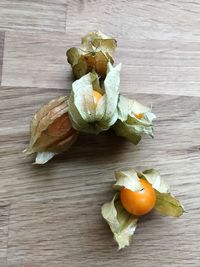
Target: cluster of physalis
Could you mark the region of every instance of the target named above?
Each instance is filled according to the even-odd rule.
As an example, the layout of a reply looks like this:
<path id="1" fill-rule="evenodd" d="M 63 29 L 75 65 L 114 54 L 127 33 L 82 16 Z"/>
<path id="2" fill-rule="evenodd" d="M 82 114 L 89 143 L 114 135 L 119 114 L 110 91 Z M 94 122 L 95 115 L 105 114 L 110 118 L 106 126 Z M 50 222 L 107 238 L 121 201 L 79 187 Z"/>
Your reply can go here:
<path id="1" fill-rule="evenodd" d="M 150 108 L 146 107 L 134 100 L 122 96 L 119 91 L 120 85 L 120 76 L 121 64 L 113 66 L 114 61 L 113 57 L 117 44 L 116 40 L 105 35 L 99 32 L 91 32 L 82 38 L 82 42 L 79 48 L 70 48 L 67 52 L 67 58 L 72 67 L 73 73 L 76 79 L 72 84 L 72 90 L 69 97 L 63 96 L 52 100 L 41 108 L 34 116 L 30 128 L 30 144 L 24 153 L 29 154 L 36 153 L 35 164 L 43 164 L 49 161 L 54 155 L 68 150 L 77 139 L 80 132 L 95 134 L 111 129 L 119 136 L 126 138 L 134 144 L 139 142 L 143 133 L 153 136 L 153 131 L 152 122 L 155 117 Z M 166 184 L 160 177 L 157 171 L 151 170 L 141 173 L 131 170 L 116 173 L 117 182 L 115 183 L 114 188 L 117 192 L 111 202 L 103 205 L 102 210 L 102 215 L 108 223 L 120 248 L 129 245 L 130 239 L 135 230 L 138 217 L 147 213 L 153 208 L 166 215 L 179 216 L 183 213 L 183 209 L 180 204 L 169 192 L 169 188 Z"/>

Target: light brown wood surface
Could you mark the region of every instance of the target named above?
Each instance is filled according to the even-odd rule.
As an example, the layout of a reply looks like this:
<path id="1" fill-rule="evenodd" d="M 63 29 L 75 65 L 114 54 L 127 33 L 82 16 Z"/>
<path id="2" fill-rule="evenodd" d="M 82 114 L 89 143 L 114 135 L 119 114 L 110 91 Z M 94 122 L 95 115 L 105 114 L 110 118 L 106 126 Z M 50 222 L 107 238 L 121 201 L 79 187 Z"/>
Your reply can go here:
<path id="1" fill-rule="evenodd" d="M 81 1 L 54 0 L 40 1 L 0 0 L 0 9 L 0 167 L 0 267 L 9 266 L 31 267 L 38 266 L 93 267 L 98 266 L 116 267 L 143 266 L 147 267 L 184 266 L 200 266 L 200 217 L 199 213 L 200 197 L 200 99 L 200 2 L 181 0 L 171 1 L 141 0 Z M 66 60 L 65 53 L 69 47 L 78 45 L 81 36 L 93 29 L 98 29 L 118 39 L 118 47 L 116 55 L 116 62 L 122 62 L 123 66 L 121 77 L 121 92 L 147 105 L 151 105 L 158 118 L 155 122 L 155 139 L 145 137 L 137 147 L 109 132 L 96 136 L 82 135 L 70 151 L 59 156 L 44 166 L 32 166 L 33 157 L 27 158 L 21 153 L 28 143 L 29 123 L 33 115 L 42 104 L 57 96 L 69 94 L 73 79 L 70 67 Z M 172 192 L 181 200 L 187 212 L 179 219 L 168 218 L 152 213 L 141 220 L 137 229 L 132 245 L 122 251 L 118 251 L 108 227 L 101 217 L 100 210 L 101 205 L 112 198 L 111 185 L 114 179 L 113 171 L 132 167 L 142 170 L 153 167 L 159 169 L 163 177 L 170 183 Z"/>

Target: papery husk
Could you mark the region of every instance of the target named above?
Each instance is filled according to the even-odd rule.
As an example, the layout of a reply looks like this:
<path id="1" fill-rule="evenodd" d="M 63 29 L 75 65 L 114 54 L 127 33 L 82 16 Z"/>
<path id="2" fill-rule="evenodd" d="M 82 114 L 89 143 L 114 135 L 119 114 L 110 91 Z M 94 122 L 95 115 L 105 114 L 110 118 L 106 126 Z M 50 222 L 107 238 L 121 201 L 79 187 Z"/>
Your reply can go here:
<path id="1" fill-rule="evenodd" d="M 107 71 L 107 66 L 108 62 L 114 64 L 113 55 L 116 48 L 117 44 L 116 40 L 110 37 L 109 37 L 98 31 L 94 32 L 90 32 L 82 38 L 82 42 L 81 43 L 80 48 L 73 47 L 68 50 L 66 54 L 68 62 L 71 64 L 74 75 L 76 79 L 78 79 L 90 72 L 95 71 L 100 77 L 104 79 L 106 75 Z"/>
<path id="2" fill-rule="evenodd" d="M 113 197 L 112 201 L 105 203 L 102 207 L 101 212 L 104 219 L 105 219 L 109 226 L 113 234 L 114 240 L 117 242 L 119 250 L 125 247 L 125 246 L 129 246 L 133 235 L 135 231 L 137 226 L 137 222 L 138 218 L 128 213 L 123 207 L 119 198 L 119 194 L 117 194 Z"/>
<path id="3" fill-rule="evenodd" d="M 156 203 L 154 209 L 161 214 L 167 216 L 175 217 L 179 217 L 185 212 L 184 208 L 181 204 L 180 201 L 175 198 L 172 194 L 168 193 L 161 193 L 157 191 L 156 192 Z"/>
<path id="4" fill-rule="evenodd" d="M 139 173 L 138 172 L 138 176 L 145 179 L 151 184 L 154 189 L 161 193 L 168 193 L 170 192 L 170 188 L 166 181 L 162 178 L 159 172 L 155 169 L 150 169 L 148 170 L 143 171 L 145 172 Z"/>
<path id="5" fill-rule="evenodd" d="M 179 200 L 174 197 L 170 192 L 170 188 L 166 181 L 161 177 L 159 172 L 154 169 L 150 169 L 138 174 L 138 176 L 147 180 L 152 186 L 155 190 L 156 194 L 156 203 L 154 207 L 154 209 L 163 215 L 175 217 L 180 217 L 184 212 L 184 208 L 181 204 Z"/>
<path id="6" fill-rule="evenodd" d="M 72 126 L 68 113 L 68 101 L 67 97 L 63 96 L 52 100 L 47 104 L 40 108 L 40 109 L 34 116 L 30 126 L 30 142 L 27 148 L 24 152 L 28 154 L 38 153 L 35 163 L 41 164 L 45 163 L 54 156 L 54 155 L 68 150 L 71 146 L 77 139 L 78 133 Z"/>
<path id="7" fill-rule="evenodd" d="M 137 172 L 133 169 L 125 171 L 116 171 L 115 174 L 116 181 L 114 185 L 113 183 L 113 188 L 117 191 L 119 191 L 124 188 L 126 188 L 135 192 L 142 190 L 143 188 L 140 182 L 140 178 L 138 176 Z"/>
<path id="8" fill-rule="evenodd" d="M 102 87 L 100 89 L 99 78 L 96 73 L 89 73 L 77 80 L 72 84 L 72 92 L 70 96 L 69 103 L 69 113 L 73 126 L 76 130 L 81 132 L 97 134 L 101 132 L 109 129 L 116 121 L 118 117 L 118 113 L 117 106 L 119 95 L 120 77 L 121 63 L 114 67 L 108 62 L 108 71 Z M 97 104 L 95 104 L 93 94 L 95 90 L 100 92 L 102 96 Z"/>
<path id="9" fill-rule="evenodd" d="M 143 134 L 146 134 L 152 137 L 153 137 L 153 121 L 156 117 L 154 113 L 152 113 L 151 108 L 149 108 L 143 105 L 138 102 L 131 99 L 129 99 L 123 96 L 120 96 L 118 104 L 118 119 L 112 128 L 116 134 L 117 135 L 125 138 L 131 142 L 135 145 L 139 143 L 141 139 Z M 138 118 L 138 115 L 142 116 L 140 117 L 142 118 Z"/>
<path id="10" fill-rule="evenodd" d="M 182 216 L 184 209 L 180 202 L 170 193 L 169 187 L 157 170 L 153 169 L 147 170 L 143 172 L 138 172 L 132 169 L 125 171 L 119 171 L 115 172 L 116 181 L 113 186 L 114 190 L 117 192 L 111 201 L 104 204 L 101 211 L 103 217 L 108 224 L 113 234 L 114 239 L 117 243 L 120 250 L 121 249 L 130 245 L 131 240 L 136 228 L 139 217 L 133 215 L 126 211 L 121 202 L 119 195 L 119 191 L 125 188 L 130 190 L 136 192 L 143 190 L 142 183 L 141 185 L 140 179 L 146 179 L 152 186 L 155 190 L 156 196 L 156 203 L 153 209 L 154 209 L 163 215 L 177 217 Z"/>

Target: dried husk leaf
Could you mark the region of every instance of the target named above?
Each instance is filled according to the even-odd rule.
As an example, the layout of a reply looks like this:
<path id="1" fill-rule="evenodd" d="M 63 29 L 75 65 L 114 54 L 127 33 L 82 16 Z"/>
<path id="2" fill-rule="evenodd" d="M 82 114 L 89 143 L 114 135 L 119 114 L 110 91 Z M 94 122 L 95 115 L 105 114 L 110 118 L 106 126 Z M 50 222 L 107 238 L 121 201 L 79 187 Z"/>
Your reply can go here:
<path id="1" fill-rule="evenodd" d="M 44 164 L 56 154 L 63 152 L 69 149 L 76 140 L 78 136 L 78 132 L 73 128 L 68 114 L 68 102 L 67 97 L 60 97 L 50 101 L 48 104 L 43 106 L 34 116 L 30 126 L 30 142 L 28 147 L 25 151 L 26 154 L 38 153 L 35 163 L 40 164 Z"/>
<path id="2" fill-rule="evenodd" d="M 132 169 L 132 170 L 125 171 L 121 171 L 115 172 L 116 183 L 113 186 L 114 189 L 117 190 L 117 191 L 123 189 L 121 188 L 126 188 L 132 191 L 139 191 L 143 189 L 142 184 L 141 186 L 140 180 L 138 176 L 136 171 Z"/>
<path id="3" fill-rule="evenodd" d="M 47 152 L 39 152 L 36 154 L 35 163 L 33 164 L 44 164 L 46 163 L 53 158 L 56 154 L 56 153 L 45 151 Z"/>
<path id="4" fill-rule="evenodd" d="M 124 138 L 128 140 L 135 145 L 137 145 L 140 141 L 142 137 L 141 136 L 134 127 L 119 120 L 117 120 L 117 121 L 112 128 L 117 136 L 123 137 Z"/>
<path id="5" fill-rule="evenodd" d="M 156 194 L 156 203 L 154 209 L 164 215 L 178 217 L 183 214 L 184 210 L 180 203 L 173 195 L 169 193 L 169 187 L 166 183 L 160 176 L 159 172 L 155 169 L 147 170 L 143 172 L 137 172 L 133 169 L 126 171 L 119 171 L 115 173 L 116 180 L 117 180 L 113 187 L 116 191 L 120 191 L 121 189 L 126 188 L 134 192 L 139 191 L 143 189 L 139 179 L 146 179 L 154 187 Z M 123 206 L 120 200 L 119 193 L 117 192 L 111 202 L 105 203 L 102 207 L 102 215 L 103 217 L 109 225 L 114 237 L 114 240 L 118 243 L 119 249 L 123 248 L 126 246 L 130 245 L 130 241 L 132 236 L 133 235 L 137 225 L 138 217 L 134 216 L 126 211 Z"/>
<path id="6" fill-rule="evenodd" d="M 157 170 L 153 169 L 149 169 L 141 173 L 138 173 L 138 174 L 140 178 L 144 178 L 151 184 L 153 185 L 151 186 L 159 192 L 162 193 L 168 193 L 170 191 L 170 187 L 169 186 L 166 182 L 160 175 L 160 174 Z"/>
<path id="7" fill-rule="evenodd" d="M 153 126 L 152 124 L 153 120 L 157 117 L 151 112 L 151 109 L 143 105 L 136 101 L 126 98 L 127 97 L 120 96 L 118 104 L 118 119 L 113 127 L 112 127 L 116 134 L 125 138 L 132 142 L 134 144 L 138 144 L 141 139 L 143 133 L 147 134 L 153 137 Z"/>
<path id="8" fill-rule="evenodd" d="M 157 191 L 156 192 L 156 203 L 154 209 L 163 215 L 175 217 L 179 217 L 184 213 L 184 209 L 180 202 L 171 194 L 169 193 L 161 193 Z"/>
<path id="9" fill-rule="evenodd" d="M 133 235 L 136 229 L 137 225 L 137 217 L 134 216 L 128 213 L 123 207 L 119 198 L 118 194 L 116 194 L 112 200 L 113 201 L 105 203 L 102 207 L 102 215 L 110 227 L 111 230 L 113 234 L 114 239 L 117 243 L 118 244 L 118 248 L 121 249 L 125 247 L 125 246 L 129 246 Z"/>
<path id="10" fill-rule="evenodd" d="M 117 105 L 119 96 L 120 74 L 121 64 L 114 67 L 108 62 L 108 72 L 106 78 L 104 82 L 104 88 L 100 88 L 98 75 L 95 73 L 89 73 L 77 80 L 72 84 L 72 92 L 69 101 L 69 114 L 74 128 L 78 131 L 89 133 L 97 134 L 103 131 L 107 130 L 116 122 L 118 115 Z M 99 91 L 102 95 L 102 96 L 96 106 L 93 96 L 93 90 Z"/>
<path id="11" fill-rule="evenodd" d="M 145 178 L 152 186 L 155 189 L 156 193 L 156 203 L 154 209 L 161 213 L 161 214 L 169 216 L 178 217 L 182 215 L 184 211 L 184 209 L 181 205 L 181 204 L 170 192 L 170 188 L 169 186 L 163 178 L 161 178 L 160 174 L 157 170 L 153 169 L 151 169 L 137 174 L 141 178 Z"/>
<path id="12" fill-rule="evenodd" d="M 106 35 L 99 31 L 93 31 L 95 32 L 90 32 L 87 34 L 82 38 L 81 47 L 84 50 L 89 50 L 91 53 L 91 49 L 93 52 L 100 51 L 101 51 L 108 54 L 113 57 L 115 50 L 117 46 L 117 41 L 114 39 Z"/>
<path id="13" fill-rule="evenodd" d="M 108 62 L 114 64 L 113 55 L 116 48 L 117 44 L 116 40 L 103 34 L 98 31 L 94 32 L 90 32 L 82 38 L 82 42 L 81 43 L 80 48 L 73 47 L 68 50 L 66 54 L 67 54 L 67 61 L 71 64 L 75 78 L 79 79 L 80 78 L 85 75 L 89 72 L 95 71 L 100 77 L 105 78 L 107 71 L 107 66 Z"/>

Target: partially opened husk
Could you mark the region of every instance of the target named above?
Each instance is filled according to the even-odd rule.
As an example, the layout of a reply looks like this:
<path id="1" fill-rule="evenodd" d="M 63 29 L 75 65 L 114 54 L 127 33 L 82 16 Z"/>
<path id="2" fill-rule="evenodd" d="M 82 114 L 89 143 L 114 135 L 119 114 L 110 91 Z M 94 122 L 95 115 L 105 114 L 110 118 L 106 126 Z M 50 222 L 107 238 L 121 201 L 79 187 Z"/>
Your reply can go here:
<path id="1" fill-rule="evenodd" d="M 79 48 L 72 47 L 66 52 L 68 62 L 71 64 L 72 68 L 75 78 L 79 79 L 86 74 L 90 72 L 95 71 L 98 75 L 104 79 L 106 75 L 107 71 L 107 65 L 109 61 L 112 65 L 114 61 L 113 56 L 117 44 L 116 40 L 98 31 L 90 32 L 82 38 L 81 44 Z"/>
<path id="2" fill-rule="evenodd" d="M 69 113 L 73 126 L 76 130 L 81 132 L 97 134 L 101 132 L 109 129 L 116 121 L 118 117 L 118 112 L 117 107 L 119 95 L 120 77 L 121 64 L 114 67 L 108 62 L 108 71 L 102 88 L 100 87 L 98 74 L 94 73 L 89 73 L 72 83 L 72 92 L 69 101 Z M 93 96 L 93 91 L 99 91 L 102 95 L 102 96 L 96 105 Z"/>
<path id="3" fill-rule="evenodd" d="M 163 215 L 175 217 L 180 217 L 184 212 L 184 208 L 181 204 L 180 201 L 175 198 L 170 192 L 170 187 L 160 175 L 158 171 L 154 169 L 149 169 L 151 170 L 147 170 L 142 173 L 138 173 L 138 174 L 141 178 L 145 178 L 149 183 L 151 183 L 156 192 L 156 203 L 154 209 Z"/>
<path id="4" fill-rule="evenodd" d="M 102 215 L 108 224 L 113 234 L 114 239 L 117 243 L 118 245 L 118 249 L 121 249 L 125 247 L 125 246 L 129 246 L 133 235 L 135 231 L 137 226 L 137 222 L 138 218 L 128 213 L 123 207 L 119 198 L 119 194 L 115 194 L 115 195 L 112 200 L 112 201 L 105 203 L 102 207 Z"/>
<path id="5" fill-rule="evenodd" d="M 125 138 L 132 142 L 134 144 L 138 144 L 142 137 L 144 133 L 153 137 L 153 120 L 157 117 L 152 113 L 151 109 L 143 105 L 138 102 L 131 99 L 129 99 L 123 96 L 120 96 L 118 106 L 118 119 L 112 128 L 117 135 Z"/>
<path id="6" fill-rule="evenodd" d="M 117 191 L 112 200 L 112 201 L 105 203 L 102 207 L 102 215 L 103 217 L 109 225 L 111 230 L 113 234 L 114 240 L 117 242 L 119 249 L 123 248 L 129 245 L 136 228 L 139 217 L 133 215 L 126 211 L 122 204 L 118 193 L 121 189 L 125 188 L 130 190 L 136 192 L 143 190 L 142 183 L 141 185 L 140 179 L 146 179 L 152 186 L 155 190 L 156 194 L 156 202 L 154 208 L 155 210 L 164 215 L 175 217 L 179 217 L 183 214 L 184 210 L 181 204 L 169 191 L 169 187 L 165 181 L 161 177 L 158 171 L 154 169 L 148 170 L 141 173 L 133 169 L 125 171 L 118 171 L 115 173 L 116 181 L 113 187 L 115 191 Z"/>

